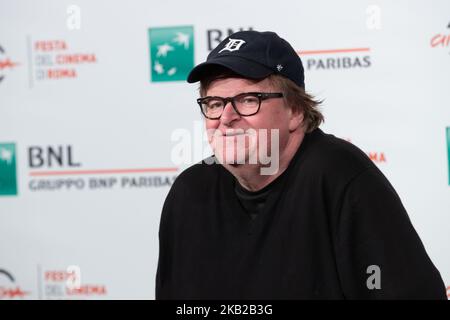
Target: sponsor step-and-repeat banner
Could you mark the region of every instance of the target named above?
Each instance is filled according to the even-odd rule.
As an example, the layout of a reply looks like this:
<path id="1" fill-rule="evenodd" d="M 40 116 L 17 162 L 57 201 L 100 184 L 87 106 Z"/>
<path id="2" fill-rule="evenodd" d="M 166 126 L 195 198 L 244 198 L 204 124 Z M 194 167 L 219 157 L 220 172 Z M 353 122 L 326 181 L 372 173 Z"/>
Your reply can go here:
<path id="1" fill-rule="evenodd" d="M 180 1 L 156 3 L 149 1 L 81 1 L 19 0 L 0 3 L 0 299 L 153 299 L 158 252 L 158 227 L 163 202 L 175 179 L 183 170 L 210 154 L 200 111 L 195 100 L 198 96 L 198 84 L 188 84 L 185 79 L 192 67 L 201 62 L 228 35 L 241 30 L 274 31 L 291 43 L 304 62 L 307 91 L 324 101 L 321 108 L 326 120 L 321 128 L 360 147 L 389 179 L 399 194 L 430 257 L 442 275 L 450 298 L 450 62 L 450 3 L 445 0 L 429 3 L 425 1 L 305 1 L 293 2 L 229 1 L 223 5 Z"/>

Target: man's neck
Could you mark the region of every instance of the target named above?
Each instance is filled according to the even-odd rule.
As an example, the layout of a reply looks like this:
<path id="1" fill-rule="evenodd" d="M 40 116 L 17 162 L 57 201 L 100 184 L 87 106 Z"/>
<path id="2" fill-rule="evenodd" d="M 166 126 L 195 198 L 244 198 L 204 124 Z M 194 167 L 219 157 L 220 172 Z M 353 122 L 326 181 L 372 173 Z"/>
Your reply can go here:
<path id="1" fill-rule="evenodd" d="M 283 151 L 280 152 L 278 169 L 275 173 L 267 175 L 261 174 L 261 169 L 266 167 L 260 164 L 222 164 L 238 181 L 241 186 L 250 191 L 256 191 L 260 190 L 269 184 L 281 175 L 286 169 L 303 141 L 304 136 L 304 132 L 299 132 L 291 137 Z"/>

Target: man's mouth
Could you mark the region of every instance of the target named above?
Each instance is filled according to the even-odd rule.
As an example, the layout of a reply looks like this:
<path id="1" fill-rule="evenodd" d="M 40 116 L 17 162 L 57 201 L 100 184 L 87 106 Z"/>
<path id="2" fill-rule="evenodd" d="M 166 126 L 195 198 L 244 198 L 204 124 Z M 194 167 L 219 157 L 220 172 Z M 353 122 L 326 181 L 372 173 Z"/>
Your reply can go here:
<path id="1" fill-rule="evenodd" d="M 246 133 L 244 132 L 226 132 L 228 133 L 224 133 L 223 136 L 228 137 L 236 136 L 240 135 L 244 135 Z"/>
<path id="2" fill-rule="evenodd" d="M 218 135 L 219 136 L 227 137 L 231 137 L 235 136 L 244 135 L 246 134 L 245 130 L 241 129 L 228 129 L 224 131 L 219 130 L 216 132 Z"/>

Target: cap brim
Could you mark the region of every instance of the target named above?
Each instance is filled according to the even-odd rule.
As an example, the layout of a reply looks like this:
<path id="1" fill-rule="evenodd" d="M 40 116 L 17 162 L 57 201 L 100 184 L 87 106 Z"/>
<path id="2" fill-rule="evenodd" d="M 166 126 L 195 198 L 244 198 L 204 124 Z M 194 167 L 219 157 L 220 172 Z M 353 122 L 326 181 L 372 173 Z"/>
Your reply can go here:
<path id="1" fill-rule="evenodd" d="M 187 78 L 187 82 L 192 83 L 203 80 L 202 79 L 209 74 L 208 73 L 212 66 L 221 66 L 229 69 L 235 73 L 244 77 L 252 79 L 261 79 L 266 77 L 275 72 L 274 71 L 260 64 L 250 60 L 241 57 L 235 56 L 222 56 L 210 60 L 200 64 L 193 68 L 189 74 Z"/>

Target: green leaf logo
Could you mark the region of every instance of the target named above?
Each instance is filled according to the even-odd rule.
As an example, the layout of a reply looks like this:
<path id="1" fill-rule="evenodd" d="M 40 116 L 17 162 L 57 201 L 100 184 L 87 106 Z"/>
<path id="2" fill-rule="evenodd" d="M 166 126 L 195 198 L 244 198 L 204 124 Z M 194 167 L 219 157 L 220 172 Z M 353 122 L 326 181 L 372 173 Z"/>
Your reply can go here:
<path id="1" fill-rule="evenodd" d="M 177 81 L 185 81 L 189 73 L 194 66 L 194 51 L 193 26 L 182 26 L 180 27 L 150 28 L 148 32 L 149 36 L 150 54 L 150 73 L 152 82 Z"/>
<path id="2" fill-rule="evenodd" d="M 11 143 L 1 143 L 0 146 L 0 195 L 17 195 L 17 190 L 16 167 L 16 161 L 15 144 Z"/>

